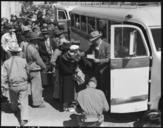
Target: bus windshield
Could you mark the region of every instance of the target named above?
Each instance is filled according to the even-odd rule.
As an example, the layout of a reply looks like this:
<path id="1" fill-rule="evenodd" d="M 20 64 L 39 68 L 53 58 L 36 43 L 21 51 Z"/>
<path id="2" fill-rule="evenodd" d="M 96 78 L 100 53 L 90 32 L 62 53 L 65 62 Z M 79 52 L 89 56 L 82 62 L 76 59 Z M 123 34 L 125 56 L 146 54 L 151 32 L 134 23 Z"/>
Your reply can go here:
<path id="1" fill-rule="evenodd" d="M 161 29 L 159 28 L 151 28 L 151 30 L 153 37 L 154 41 L 157 51 L 161 51 Z"/>

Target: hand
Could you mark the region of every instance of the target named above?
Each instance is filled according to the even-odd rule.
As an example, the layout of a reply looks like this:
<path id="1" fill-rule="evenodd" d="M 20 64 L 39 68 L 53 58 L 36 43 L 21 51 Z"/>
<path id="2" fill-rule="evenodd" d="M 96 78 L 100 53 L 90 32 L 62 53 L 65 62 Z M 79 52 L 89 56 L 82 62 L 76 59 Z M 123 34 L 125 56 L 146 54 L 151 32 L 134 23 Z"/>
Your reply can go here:
<path id="1" fill-rule="evenodd" d="M 96 63 L 100 63 L 100 59 L 94 59 L 95 64 Z"/>

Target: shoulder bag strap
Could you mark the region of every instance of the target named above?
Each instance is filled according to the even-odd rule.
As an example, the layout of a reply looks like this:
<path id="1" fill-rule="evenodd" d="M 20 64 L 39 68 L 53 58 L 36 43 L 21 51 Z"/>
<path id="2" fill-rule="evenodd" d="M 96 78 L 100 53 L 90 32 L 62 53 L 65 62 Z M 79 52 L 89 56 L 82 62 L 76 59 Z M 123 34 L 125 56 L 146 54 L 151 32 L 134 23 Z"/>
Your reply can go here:
<path id="1" fill-rule="evenodd" d="M 9 79 L 11 74 L 12 69 L 14 60 L 14 56 L 11 61 L 11 65 L 8 73 L 8 79 L 9 83 L 10 83 Z"/>
<path id="2" fill-rule="evenodd" d="M 28 51 L 27 50 L 29 46 L 29 44 L 27 44 L 26 49 L 26 59 L 28 63 Z"/>

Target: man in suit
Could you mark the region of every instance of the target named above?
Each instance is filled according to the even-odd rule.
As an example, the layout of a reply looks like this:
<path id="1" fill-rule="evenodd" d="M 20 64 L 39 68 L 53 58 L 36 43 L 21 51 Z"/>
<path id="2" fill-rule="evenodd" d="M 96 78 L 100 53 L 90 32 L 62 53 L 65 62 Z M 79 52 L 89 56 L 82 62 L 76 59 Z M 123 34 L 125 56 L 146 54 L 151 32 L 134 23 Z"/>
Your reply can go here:
<path id="1" fill-rule="evenodd" d="M 48 30 L 47 27 L 43 27 L 41 30 L 41 32 L 40 36 L 44 38 L 42 39 L 44 40 L 40 41 L 39 46 L 39 53 L 43 61 L 46 65 L 47 69 L 46 71 L 41 73 L 43 81 L 43 85 L 48 85 L 49 83 L 47 82 L 51 80 L 47 80 L 51 78 L 50 77 L 47 73 L 51 71 L 52 69 L 52 67 L 50 63 L 51 56 L 53 53 L 53 52 L 56 47 L 55 45 L 56 45 L 53 39 L 50 35 Z"/>
<path id="2" fill-rule="evenodd" d="M 98 31 L 94 31 L 90 33 L 91 38 L 90 39 L 90 40 L 92 43 L 90 47 L 86 52 L 87 56 L 87 58 L 91 59 L 91 60 L 93 63 L 94 67 L 92 73 L 92 75 L 96 77 L 98 86 L 97 87 L 97 88 L 103 90 L 106 96 L 107 96 L 109 92 L 109 82 L 110 76 L 109 63 L 110 51 L 110 47 L 109 43 L 108 43 L 101 39 L 102 34 Z"/>
<path id="3" fill-rule="evenodd" d="M 43 60 L 45 64 L 49 66 L 50 59 L 53 52 L 55 48 L 55 44 L 52 38 L 50 37 L 48 29 L 46 27 L 41 29 L 43 30 L 41 31 L 42 35 L 40 36 L 43 36 L 44 39 L 39 43 L 39 51 L 40 55 Z"/>

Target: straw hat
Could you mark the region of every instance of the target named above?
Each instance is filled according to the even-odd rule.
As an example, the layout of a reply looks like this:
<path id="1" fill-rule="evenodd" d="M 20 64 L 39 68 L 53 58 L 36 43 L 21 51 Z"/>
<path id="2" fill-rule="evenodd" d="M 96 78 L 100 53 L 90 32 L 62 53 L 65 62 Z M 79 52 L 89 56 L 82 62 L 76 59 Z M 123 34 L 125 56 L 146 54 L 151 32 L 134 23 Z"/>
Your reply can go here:
<path id="1" fill-rule="evenodd" d="M 102 35 L 103 34 L 99 33 L 99 31 L 94 31 L 90 33 L 91 38 L 90 39 L 91 42 L 101 37 Z"/>
<path id="2" fill-rule="evenodd" d="M 9 47 L 8 51 L 13 52 L 21 52 L 22 50 L 17 43 L 18 42 L 12 42 L 9 46 Z"/>

